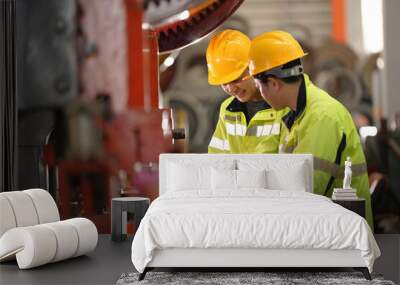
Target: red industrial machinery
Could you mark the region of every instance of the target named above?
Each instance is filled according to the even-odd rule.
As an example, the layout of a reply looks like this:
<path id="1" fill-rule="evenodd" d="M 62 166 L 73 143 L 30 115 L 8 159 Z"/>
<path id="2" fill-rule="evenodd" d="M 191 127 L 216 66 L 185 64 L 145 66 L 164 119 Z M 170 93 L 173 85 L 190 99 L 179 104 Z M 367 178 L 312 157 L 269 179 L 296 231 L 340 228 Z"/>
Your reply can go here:
<path id="1" fill-rule="evenodd" d="M 201 0 L 187 1 L 151 0 L 144 1 L 132 0 L 125 0 L 127 12 L 127 22 L 129 61 L 129 99 L 128 103 L 130 107 L 158 108 L 158 54 L 171 52 L 184 47 L 199 40 L 214 30 L 228 18 L 239 7 L 243 0 Z M 142 41 L 138 40 L 142 37 Z"/>
<path id="2" fill-rule="evenodd" d="M 62 219 L 79 215 L 87 217 L 95 222 L 100 232 L 110 232 L 110 197 L 125 195 L 140 195 L 155 199 L 158 194 L 158 157 L 160 153 L 178 151 L 173 140 L 184 137 L 184 131 L 174 129 L 170 109 L 159 109 L 159 84 L 158 57 L 160 53 L 168 53 L 193 43 L 210 33 L 226 20 L 240 5 L 244 0 L 198 0 L 190 1 L 150 0 L 146 1 L 134 0 L 125 0 L 128 55 L 128 110 L 121 114 L 111 114 L 111 109 L 107 104 L 107 96 L 100 96 L 96 104 L 79 100 L 73 102 L 64 110 L 50 139 L 44 158 L 54 178 L 58 202 Z"/>

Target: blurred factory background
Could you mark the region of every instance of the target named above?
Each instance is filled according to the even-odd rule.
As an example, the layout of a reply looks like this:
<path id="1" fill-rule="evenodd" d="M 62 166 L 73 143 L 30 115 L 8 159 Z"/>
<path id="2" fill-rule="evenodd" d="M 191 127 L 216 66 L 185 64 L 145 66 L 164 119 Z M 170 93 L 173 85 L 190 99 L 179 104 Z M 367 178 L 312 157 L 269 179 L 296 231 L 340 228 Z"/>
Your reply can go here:
<path id="1" fill-rule="evenodd" d="M 3 65 L 9 72 L 1 77 L 2 94 L 1 99 L 2 164 L 1 191 L 32 188 L 47 188 L 58 202 L 62 217 L 89 216 L 103 233 L 109 231 L 110 197 L 141 194 L 153 199 L 157 196 L 158 174 L 157 166 L 158 154 L 162 152 L 205 152 L 217 122 L 220 102 L 227 98 L 222 89 L 208 85 L 205 52 L 211 32 L 227 28 L 239 29 L 251 37 L 268 30 L 283 29 L 293 34 L 310 55 L 305 58 L 305 69 L 315 83 L 343 103 L 350 111 L 359 130 L 367 158 L 370 177 L 376 233 L 400 233 L 400 97 L 397 92 L 400 88 L 400 37 L 398 33 L 400 4 L 397 0 L 198 0 L 56 0 L 8 0 L 1 3 L 1 19 L 6 28 L 1 33 Z M 6 94 L 18 94 L 15 98 Z"/>

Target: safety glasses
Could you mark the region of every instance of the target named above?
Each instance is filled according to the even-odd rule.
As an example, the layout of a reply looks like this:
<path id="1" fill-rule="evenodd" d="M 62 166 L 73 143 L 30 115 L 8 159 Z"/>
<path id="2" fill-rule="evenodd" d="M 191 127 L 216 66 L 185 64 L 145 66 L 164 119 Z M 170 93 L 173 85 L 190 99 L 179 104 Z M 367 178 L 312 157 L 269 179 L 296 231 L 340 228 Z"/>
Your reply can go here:
<path id="1" fill-rule="evenodd" d="M 266 82 L 267 84 L 268 79 L 271 75 L 272 74 L 268 74 L 263 72 L 258 74 L 257 74 L 253 76 L 254 79 L 261 82 L 265 84 Z"/>

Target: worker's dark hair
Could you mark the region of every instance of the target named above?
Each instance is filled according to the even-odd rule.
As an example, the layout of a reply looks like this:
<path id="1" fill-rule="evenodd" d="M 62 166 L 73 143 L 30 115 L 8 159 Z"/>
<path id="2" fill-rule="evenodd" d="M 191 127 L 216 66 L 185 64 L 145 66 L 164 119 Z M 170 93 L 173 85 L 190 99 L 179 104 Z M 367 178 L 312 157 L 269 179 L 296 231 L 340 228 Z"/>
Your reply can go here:
<path id="1" fill-rule="evenodd" d="M 285 78 L 280 78 L 282 81 L 289 84 L 297 82 L 301 80 L 302 79 L 302 75 L 296 75 L 298 76 L 293 76 Z M 300 59 L 296 59 L 287 63 L 282 66 L 282 70 L 291 68 L 295 66 L 301 65 L 301 61 Z"/>

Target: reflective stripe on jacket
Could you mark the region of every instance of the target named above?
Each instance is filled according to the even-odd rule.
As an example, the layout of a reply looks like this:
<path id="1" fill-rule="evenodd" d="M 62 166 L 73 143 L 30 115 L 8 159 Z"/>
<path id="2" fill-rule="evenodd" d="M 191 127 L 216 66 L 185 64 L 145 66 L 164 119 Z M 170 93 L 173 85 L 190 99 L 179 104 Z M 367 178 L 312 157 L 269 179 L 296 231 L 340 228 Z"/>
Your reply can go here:
<path id="1" fill-rule="evenodd" d="M 282 132 L 279 152 L 288 153 L 311 153 L 314 157 L 314 193 L 325 195 L 331 198 L 333 188 L 342 188 L 344 172 L 344 163 L 347 157 L 350 157 L 352 162 L 352 181 L 351 186 L 357 190 L 358 197 L 366 199 L 366 219 L 373 230 L 373 221 L 366 162 L 359 136 L 351 115 L 343 105 L 328 94 L 314 85 L 309 79 L 307 75 L 304 75 L 305 93 L 305 106 L 301 113 L 296 117 L 290 129 L 290 131 L 286 124 L 282 124 Z"/>
<path id="2" fill-rule="evenodd" d="M 233 97 L 230 97 L 221 104 L 219 118 L 216 128 L 208 148 L 209 153 L 278 153 L 281 128 L 281 119 L 283 111 L 278 112 L 270 108 L 259 111 L 253 116 L 248 124 L 245 113 L 229 107 L 235 104 L 245 106 Z"/>

